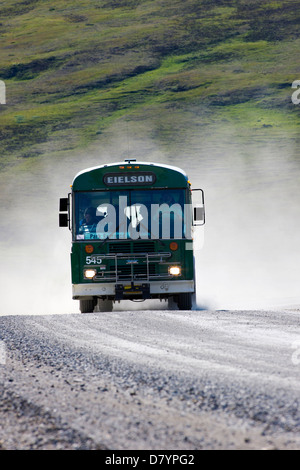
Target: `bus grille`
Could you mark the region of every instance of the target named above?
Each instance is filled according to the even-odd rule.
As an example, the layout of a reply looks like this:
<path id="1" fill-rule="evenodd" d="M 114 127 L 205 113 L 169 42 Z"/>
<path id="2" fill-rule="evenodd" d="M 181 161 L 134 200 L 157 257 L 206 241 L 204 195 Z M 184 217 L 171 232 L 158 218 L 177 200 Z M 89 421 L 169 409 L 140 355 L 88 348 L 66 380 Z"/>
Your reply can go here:
<path id="1" fill-rule="evenodd" d="M 142 241 L 138 243 L 133 243 L 133 252 L 136 253 L 154 253 L 155 251 L 155 243 L 151 241 Z"/>
<path id="2" fill-rule="evenodd" d="M 101 255 L 103 266 L 108 265 L 107 269 L 100 269 L 96 276 L 94 277 L 94 281 L 109 281 L 131 280 L 131 281 L 138 280 L 144 281 L 145 280 L 165 279 L 171 277 L 168 272 L 160 272 L 159 266 L 164 266 L 163 271 L 165 270 L 166 260 L 171 256 L 171 252 L 144 252 L 142 249 L 142 245 L 145 249 L 146 245 L 141 244 L 138 249 L 142 251 L 126 253 L 124 251 L 115 253 L 111 252 L 105 255 Z M 111 244 L 110 248 L 114 249 L 116 245 L 121 249 L 121 243 L 119 244 Z M 123 250 L 127 245 L 123 244 Z"/>
<path id="3" fill-rule="evenodd" d="M 110 243 L 109 246 L 109 253 L 130 253 L 131 251 L 131 246 L 130 242 L 121 242 L 117 243 Z"/>
<path id="4" fill-rule="evenodd" d="M 109 253 L 154 253 L 155 251 L 155 242 L 151 241 L 143 240 L 139 241 L 129 242 L 114 242 L 109 244 Z"/>
<path id="5" fill-rule="evenodd" d="M 143 279 L 141 280 L 147 279 L 147 266 L 145 265 L 134 265 L 132 266 L 120 266 L 118 269 L 118 277 L 120 280 L 125 279 L 130 279 L 132 278 L 137 280 L 139 279 Z M 152 276 L 156 274 L 156 267 L 154 264 L 150 265 L 149 266 L 149 276 Z"/>

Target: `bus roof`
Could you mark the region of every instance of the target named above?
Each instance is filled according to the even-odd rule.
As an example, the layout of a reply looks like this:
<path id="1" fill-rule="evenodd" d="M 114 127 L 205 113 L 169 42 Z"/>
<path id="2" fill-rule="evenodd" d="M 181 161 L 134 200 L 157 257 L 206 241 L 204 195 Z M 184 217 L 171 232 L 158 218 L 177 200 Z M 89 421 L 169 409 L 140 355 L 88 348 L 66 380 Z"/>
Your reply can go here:
<path id="1" fill-rule="evenodd" d="M 186 188 L 189 184 L 187 174 L 181 169 L 177 167 L 165 164 L 130 160 L 102 165 L 86 169 L 78 173 L 74 178 L 72 186 L 73 190 L 85 191 L 101 189 L 129 189 L 135 187 L 139 188 L 143 187 L 166 188 Z"/>

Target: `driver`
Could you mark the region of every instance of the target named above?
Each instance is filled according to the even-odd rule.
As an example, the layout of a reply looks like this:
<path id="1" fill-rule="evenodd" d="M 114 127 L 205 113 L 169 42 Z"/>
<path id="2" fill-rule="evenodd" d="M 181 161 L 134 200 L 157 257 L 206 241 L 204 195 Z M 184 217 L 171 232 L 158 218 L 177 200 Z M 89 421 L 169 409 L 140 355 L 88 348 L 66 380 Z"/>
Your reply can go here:
<path id="1" fill-rule="evenodd" d="M 97 223 L 96 212 L 96 208 L 92 207 L 89 207 L 85 210 L 84 215 L 84 219 L 80 220 L 79 233 L 87 233 L 87 232 L 91 233 L 91 232 L 95 233 L 96 231 Z"/>

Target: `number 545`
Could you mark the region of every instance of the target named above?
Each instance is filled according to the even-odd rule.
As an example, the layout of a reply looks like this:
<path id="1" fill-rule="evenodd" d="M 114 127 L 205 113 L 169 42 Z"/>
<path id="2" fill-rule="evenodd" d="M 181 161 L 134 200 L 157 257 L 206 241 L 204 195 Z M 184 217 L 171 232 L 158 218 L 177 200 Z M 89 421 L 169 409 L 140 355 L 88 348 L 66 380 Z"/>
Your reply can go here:
<path id="1" fill-rule="evenodd" d="M 91 264 L 101 264 L 102 262 L 102 258 L 99 256 L 87 256 L 86 259 L 86 264 L 90 265 Z"/>

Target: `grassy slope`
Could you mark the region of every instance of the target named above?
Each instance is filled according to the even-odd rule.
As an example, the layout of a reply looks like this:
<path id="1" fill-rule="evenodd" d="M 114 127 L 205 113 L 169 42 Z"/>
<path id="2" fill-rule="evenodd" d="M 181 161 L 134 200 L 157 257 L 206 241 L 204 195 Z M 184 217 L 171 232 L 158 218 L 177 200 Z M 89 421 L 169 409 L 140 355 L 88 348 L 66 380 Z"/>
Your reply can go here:
<path id="1" fill-rule="evenodd" d="M 251 140 L 289 144 L 296 150 L 299 140 L 300 108 L 291 103 L 291 83 L 300 77 L 300 71 L 296 60 L 300 45 L 299 29 L 300 13 L 293 1 L 227 0 L 106 0 L 82 1 L 58 0 L 25 0 L 16 2 L 0 2 L 1 33 L 0 78 L 6 82 L 7 104 L 0 107 L 1 156 L 0 161 L 1 168 L 36 159 L 40 155 L 67 154 L 76 149 L 88 149 L 90 144 L 109 138 L 107 130 L 113 123 L 136 122 L 135 133 L 143 132 L 167 153 L 194 153 L 199 143 L 199 138 L 206 139 L 222 151 L 222 138 L 234 130 L 234 137 L 245 143 Z"/>

